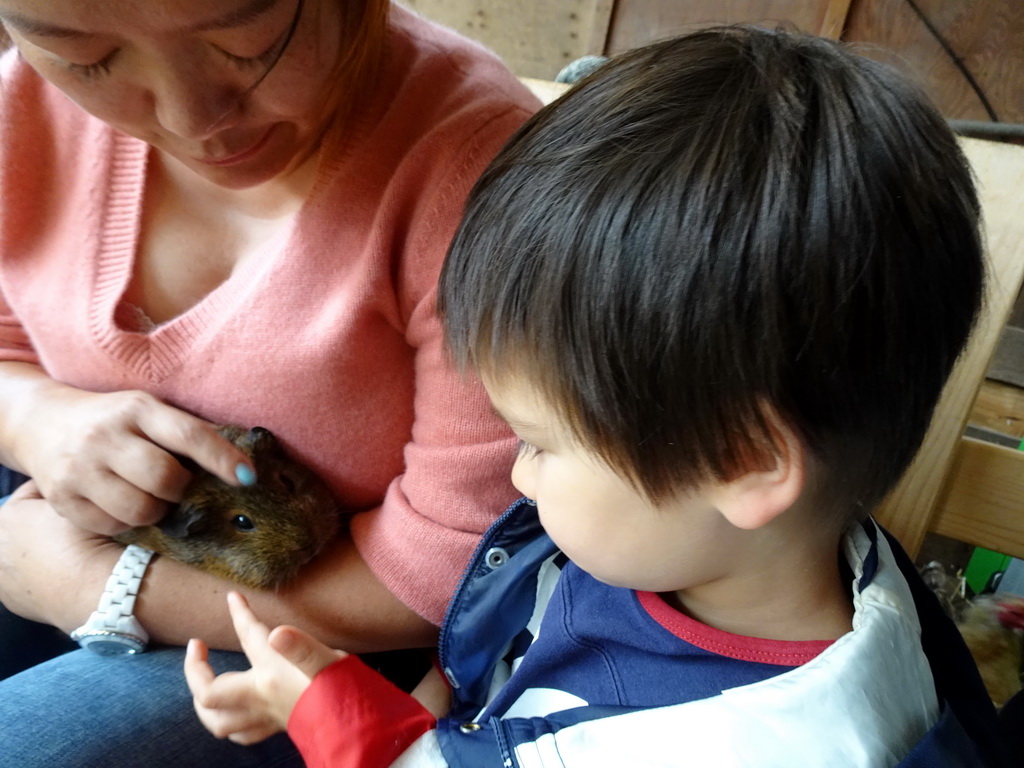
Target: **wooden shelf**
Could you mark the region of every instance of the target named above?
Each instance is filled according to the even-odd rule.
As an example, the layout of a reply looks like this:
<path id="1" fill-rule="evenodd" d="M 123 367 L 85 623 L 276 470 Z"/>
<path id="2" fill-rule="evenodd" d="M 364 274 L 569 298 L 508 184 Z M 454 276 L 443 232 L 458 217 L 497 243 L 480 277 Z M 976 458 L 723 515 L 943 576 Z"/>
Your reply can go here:
<path id="1" fill-rule="evenodd" d="M 989 379 L 988 378 L 982 385 L 968 421 L 977 426 L 1024 440 L 1024 388 Z"/>

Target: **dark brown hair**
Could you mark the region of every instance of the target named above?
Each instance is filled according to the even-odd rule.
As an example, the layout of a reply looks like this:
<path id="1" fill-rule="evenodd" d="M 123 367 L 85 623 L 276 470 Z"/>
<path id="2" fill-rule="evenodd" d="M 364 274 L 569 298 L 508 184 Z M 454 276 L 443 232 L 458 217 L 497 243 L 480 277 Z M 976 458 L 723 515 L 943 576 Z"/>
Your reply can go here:
<path id="1" fill-rule="evenodd" d="M 535 385 L 580 441 L 655 500 L 709 478 L 727 479 L 751 465 L 751 458 L 779 449 L 770 413 L 782 419 L 825 468 L 828 497 L 849 510 L 870 510 L 894 484 L 919 447 L 941 389 L 970 332 L 981 302 L 984 271 L 978 228 L 979 208 L 969 168 L 951 132 L 925 96 L 895 72 L 829 41 L 780 30 L 725 26 L 637 49 L 610 61 L 528 122 L 493 162 L 474 189 L 441 277 L 439 303 L 455 360 L 497 379 L 510 373 Z"/>

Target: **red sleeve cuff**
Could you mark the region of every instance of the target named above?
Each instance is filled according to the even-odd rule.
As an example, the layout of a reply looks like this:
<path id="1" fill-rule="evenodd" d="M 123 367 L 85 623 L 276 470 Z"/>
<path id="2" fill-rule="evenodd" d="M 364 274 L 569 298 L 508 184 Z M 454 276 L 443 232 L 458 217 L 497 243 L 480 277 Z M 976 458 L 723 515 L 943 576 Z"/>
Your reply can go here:
<path id="1" fill-rule="evenodd" d="M 318 674 L 296 704 L 288 723 L 288 733 L 298 748 L 308 768 L 383 768 L 390 765 L 421 735 L 436 726 L 436 719 L 420 703 L 364 664 L 357 656 L 350 655 L 332 664 Z"/>

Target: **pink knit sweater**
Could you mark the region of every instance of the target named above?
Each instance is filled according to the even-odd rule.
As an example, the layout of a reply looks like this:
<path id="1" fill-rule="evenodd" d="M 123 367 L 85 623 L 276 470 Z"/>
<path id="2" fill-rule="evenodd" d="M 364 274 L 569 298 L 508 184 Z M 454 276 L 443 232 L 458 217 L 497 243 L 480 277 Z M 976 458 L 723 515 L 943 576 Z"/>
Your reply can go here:
<path id="1" fill-rule="evenodd" d="M 378 100 L 357 113 L 355 130 L 327 136 L 313 193 L 298 215 L 289 240 L 265 259 L 247 260 L 231 277 L 190 310 L 147 333 L 132 331 L 119 304 L 133 269 L 149 148 L 85 114 L 9 52 L 0 74 L 0 359 L 37 362 L 57 380 L 93 391 L 141 389 L 212 421 L 265 426 L 324 476 L 353 515 L 350 528 L 358 549 L 382 582 L 413 610 L 439 624 L 451 592 L 480 534 L 515 495 L 508 478 L 513 452 L 511 435 L 492 414 L 479 384 L 463 382 L 447 364 L 434 305 L 437 274 L 471 182 L 538 103 L 490 53 L 395 6 L 385 62 L 374 91 Z"/>

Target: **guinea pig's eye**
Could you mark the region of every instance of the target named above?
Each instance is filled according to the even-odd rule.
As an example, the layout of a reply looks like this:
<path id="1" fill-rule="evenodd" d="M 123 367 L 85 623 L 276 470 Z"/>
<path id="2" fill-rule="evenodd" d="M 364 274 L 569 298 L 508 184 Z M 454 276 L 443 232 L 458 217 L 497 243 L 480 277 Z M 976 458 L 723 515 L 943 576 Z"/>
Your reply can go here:
<path id="1" fill-rule="evenodd" d="M 253 531 L 256 527 L 252 519 L 245 515 L 239 514 L 234 516 L 231 522 L 236 529 L 243 532 Z"/>

